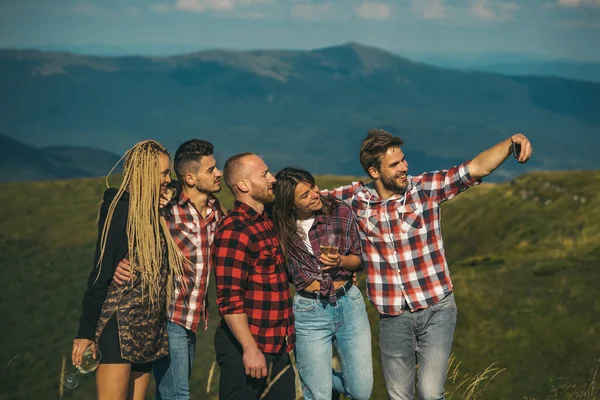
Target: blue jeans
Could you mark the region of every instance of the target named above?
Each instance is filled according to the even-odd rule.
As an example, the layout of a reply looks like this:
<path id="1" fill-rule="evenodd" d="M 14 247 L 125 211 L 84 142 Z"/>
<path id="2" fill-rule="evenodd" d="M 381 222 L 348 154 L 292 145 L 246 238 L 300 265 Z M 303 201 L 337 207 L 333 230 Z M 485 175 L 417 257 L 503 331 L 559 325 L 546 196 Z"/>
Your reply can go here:
<path id="1" fill-rule="evenodd" d="M 295 352 L 297 368 L 300 376 L 305 400 L 331 400 L 332 389 L 354 399 L 369 399 L 373 384 L 373 376 L 371 342 L 371 332 L 363 298 L 359 289 L 354 285 L 345 296 L 339 297 L 337 303 L 330 305 L 328 299 L 311 299 L 295 294 L 293 308 L 295 317 L 296 341 Z M 332 370 L 332 343 L 335 347 L 341 364 L 342 373 Z"/>
<path id="2" fill-rule="evenodd" d="M 190 400 L 189 382 L 195 354 L 196 340 L 196 336 L 194 332 L 183 327 L 173 322 L 167 321 L 167 325 L 169 348 L 169 355 L 161 358 L 153 362 L 153 372 L 156 383 L 156 400 Z"/>
<path id="3" fill-rule="evenodd" d="M 453 294 L 451 293 L 438 303 L 428 308 L 413 312 L 407 311 L 397 316 L 381 318 L 380 323 L 380 346 L 382 367 L 386 386 L 390 400 L 413 400 L 415 391 L 415 370 L 418 363 L 417 375 L 417 389 L 420 400 L 444 399 L 444 384 L 446 379 L 448 362 L 451 350 L 457 315 L 457 309 Z"/>

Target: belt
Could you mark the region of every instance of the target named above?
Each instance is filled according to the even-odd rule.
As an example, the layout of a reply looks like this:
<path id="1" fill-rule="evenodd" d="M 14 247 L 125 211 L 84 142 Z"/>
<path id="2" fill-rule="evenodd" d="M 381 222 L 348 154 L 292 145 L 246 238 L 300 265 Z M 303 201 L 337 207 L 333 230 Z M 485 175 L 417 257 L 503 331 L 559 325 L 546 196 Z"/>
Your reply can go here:
<path id="1" fill-rule="evenodd" d="M 351 280 L 347 280 L 345 284 L 337 289 L 335 293 L 338 298 L 342 297 L 343 296 L 351 289 L 353 285 Z M 301 290 L 297 292 L 300 296 L 311 299 L 316 299 L 323 298 L 319 291 L 312 292 L 304 291 L 306 290 Z"/>

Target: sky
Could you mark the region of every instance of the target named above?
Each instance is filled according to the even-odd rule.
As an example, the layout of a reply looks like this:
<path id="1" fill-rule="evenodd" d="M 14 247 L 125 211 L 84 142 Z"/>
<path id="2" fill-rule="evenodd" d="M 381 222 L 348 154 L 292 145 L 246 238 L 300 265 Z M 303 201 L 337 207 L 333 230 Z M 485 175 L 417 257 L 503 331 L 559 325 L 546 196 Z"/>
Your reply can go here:
<path id="1" fill-rule="evenodd" d="M 0 48 L 31 48 L 74 51 L 92 54 L 133 54 L 168 55 L 207 49 L 310 49 L 330 46 L 352 41 L 402 54 L 446 54 L 454 56 L 497 54 L 513 54 L 544 58 L 600 61 L 600 0 L 533 0 L 521 1 L 497 0 L 206 0 L 0 0 Z"/>

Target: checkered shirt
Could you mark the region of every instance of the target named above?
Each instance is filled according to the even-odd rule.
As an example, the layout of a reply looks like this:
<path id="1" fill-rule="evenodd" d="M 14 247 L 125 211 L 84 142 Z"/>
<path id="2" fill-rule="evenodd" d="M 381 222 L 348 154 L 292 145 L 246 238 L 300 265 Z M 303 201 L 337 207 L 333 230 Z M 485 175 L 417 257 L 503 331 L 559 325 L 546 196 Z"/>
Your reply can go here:
<path id="1" fill-rule="evenodd" d="M 249 327 L 260 351 L 267 353 L 278 353 L 284 349 L 292 351 L 295 340 L 294 319 L 290 294 L 284 264 L 284 259 L 273 223 L 265 213 L 260 214 L 246 204 L 236 201 L 233 209 L 224 219 L 215 234 L 212 250 L 213 263 L 215 268 L 218 307 L 221 315 L 246 313 Z"/>
<path id="2" fill-rule="evenodd" d="M 166 210 L 165 215 L 172 237 L 183 254 L 190 262 L 191 269 L 185 270 L 183 276 L 177 280 L 167 314 L 169 320 L 195 333 L 201 320 L 205 331 L 208 325 L 208 307 L 206 294 L 209 283 L 211 266 L 210 249 L 217 226 L 224 217 L 218 200 L 213 197 L 209 199 L 206 210 L 206 217 L 202 218 L 193 203 L 185 193 L 181 192 L 177 200 L 172 202 L 170 209 Z"/>
<path id="3" fill-rule="evenodd" d="M 405 195 L 398 195 L 386 200 L 381 199 L 371 184 L 365 185 L 360 182 L 355 182 L 350 185 L 324 192 L 341 200 L 351 206 L 357 217 L 363 252 L 363 259 L 367 274 L 367 293 L 371 302 L 382 315 L 399 315 L 406 309 L 413 311 L 429 307 L 439 301 L 453 290 L 445 254 L 440 223 L 440 205 L 471 186 L 478 184 L 477 180 L 472 179 L 468 171 L 468 161 L 458 166 L 442 171 L 428 172 L 418 176 L 408 176 L 409 185 Z"/>
<path id="4" fill-rule="evenodd" d="M 336 293 L 333 282 L 347 280 L 353 275 L 350 271 L 337 267 L 322 271 L 319 260 L 320 254 L 320 243 L 327 232 L 339 235 L 339 251 L 342 256 L 351 254 L 361 257 L 361 252 L 359 235 L 356 225 L 356 219 L 350 207 L 343 203 L 339 203 L 335 210 L 328 217 L 321 211 L 317 212 L 313 223 L 308 234 L 312 250 L 312 254 L 307 250 L 305 242 L 293 243 L 288 248 L 288 261 L 286 265 L 288 275 L 292 280 L 297 291 L 303 290 L 316 280 L 320 281 L 320 295 L 329 297 L 329 301 L 334 304 L 337 300 Z"/>

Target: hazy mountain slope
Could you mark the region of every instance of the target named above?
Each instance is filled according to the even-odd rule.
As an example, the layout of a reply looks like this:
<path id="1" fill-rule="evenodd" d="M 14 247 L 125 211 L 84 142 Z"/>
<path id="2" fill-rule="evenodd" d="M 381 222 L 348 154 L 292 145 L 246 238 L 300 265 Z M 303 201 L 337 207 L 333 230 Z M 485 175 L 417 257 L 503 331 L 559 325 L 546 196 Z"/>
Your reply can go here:
<path id="1" fill-rule="evenodd" d="M 137 140 L 153 137 L 174 150 L 179 143 L 191 137 L 201 137 L 213 141 L 222 159 L 240 151 L 254 151 L 264 155 L 272 170 L 291 164 L 309 168 L 318 173 L 361 174 L 357 158 L 358 146 L 370 126 L 385 126 L 403 136 L 415 155 L 407 154 L 415 172 L 442 167 L 472 157 L 480 151 L 515 132 L 527 133 L 536 146 L 535 156 L 525 169 L 591 168 L 599 164 L 594 148 L 598 144 L 600 97 L 600 84 L 553 78 L 514 78 L 489 73 L 448 70 L 413 62 L 378 49 L 351 44 L 311 51 L 210 51 L 170 57 L 97 57 L 15 50 L 0 51 L 0 80 L 6 89 L 0 92 L 0 101 L 7 105 L 0 110 L 0 129 L 28 143 L 97 147 L 121 154 Z M 523 170 L 510 163 L 496 177 L 511 175 Z M 560 145 L 568 140 L 569 146 Z"/>
<path id="2" fill-rule="evenodd" d="M 115 154 L 102 150 L 80 147 L 52 147 L 40 148 L 27 145 L 12 139 L 5 135 L 0 134 L 0 182 L 32 180 L 44 180 L 89 177 L 105 175 L 119 159 Z"/>

